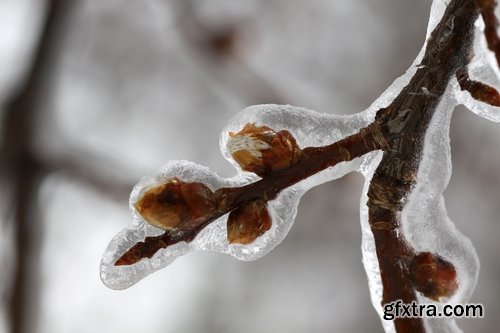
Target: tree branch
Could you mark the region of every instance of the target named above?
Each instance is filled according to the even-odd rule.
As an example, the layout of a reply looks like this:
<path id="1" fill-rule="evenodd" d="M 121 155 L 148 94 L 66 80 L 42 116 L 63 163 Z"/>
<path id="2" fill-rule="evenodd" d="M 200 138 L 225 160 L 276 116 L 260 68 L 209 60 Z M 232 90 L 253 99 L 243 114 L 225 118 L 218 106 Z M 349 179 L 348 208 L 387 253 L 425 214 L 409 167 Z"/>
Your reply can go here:
<path id="1" fill-rule="evenodd" d="M 215 192 L 217 210 L 211 214 L 200 219 L 189 221 L 178 228 L 170 230 L 159 236 L 146 238 L 144 242 L 137 243 L 116 261 L 115 265 L 131 265 L 144 258 L 150 258 L 159 250 L 182 241 L 191 242 L 201 230 L 213 221 L 246 203 L 255 200 L 269 201 L 275 198 L 282 190 L 295 184 L 315 174 L 320 171 L 333 166 L 341 162 L 350 161 L 371 151 L 382 149 L 387 145 L 381 134 L 378 124 L 374 124 L 362 129 L 356 134 L 350 136 L 340 141 L 324 147 L 310 147 L 303 150 L 301 159 L 297 163 L 286 169 L 272 173 L 271 175 L 256 182 L 242 187 L 234 188 L 221 188 Z"/>
<path id="2" fill-rule="evenodd" d="M 472 47 L 474 23 L 479 13 L 474 0 L 455 0 L 450 2 L 443 17 L 431 35 L 420 67 L 409 83 L 389 106 L 377 114 L 377 120 L 381 125 L 389 145 L 372 179 L 368 192 L 369 221 L 374 236 L 383 287 L 383 305 L 400 299 L 405 303 L 417 302 L 414 288 L 410 282 L 409 265 L 415 254 L 410 244 L 406 241 L 401 225 L 401 213 L 407 198 L 415 184 L 423 147 L 424 139 L 430 121 L 450 80 L 460 68 L 466 67 L 472 53 Z M 410 332 L 417 333 L 426 331 L 421 318 L 395 318 L 395 324 L 397 333 Z M 424 94 L 409 94 L 412 92 L 424 92 Z"/>
<path id="3" fill-rule="evenodd" d="M 488 104 L 493 106 L 500 107 L 500 96 L 499 92 L 495 88 L 488 85 L 484 83 L 470 79 L 469 74 L 467 68 L 463 68 L 458 70 L 456 76 L 461 89 L 469 92 L 473 98 L 477 100 Z"/>
<path id="4" fill-rule="evenodd" d="M 254 200 L 271 201 L 284 189 L 320 171 L 344 161 L 348 161 L 374 150 L 383 150 L 383 157 L 372 178 L 368 191 L 368 216 L 375 243 L 383 287 L 382 305 L 398 300 L 408 303 L 417 302 L 416 291 L 421 291 L 425 296 L 435 299 L 452 294 L 457 288 L 455 267 L 437 255 L 425 252 L 417 253 L 405 238 L 401 225 L 401 214 L 408 198 L 417 181 L 417 175 L 422 156 L 424 141 L 430 122 L 452 78 L 457 76 L 462 89 L 470 92 L 474 98 L 498 106 L 498 94 L 495 89 L 479 82 L 469 80 L 467 68 L 473 54 L 474 23 L 481 12 L 486 23 L 486 34 L 489 46 L 500 60 L 500 43 L 496 31 L 497 22 L 493 12 L 495 3 L 491 0 L 451 0 L 441 20 L 429 37 L 422 62 L 408 84 L 388 106 L 378 111 L 372 124 L 362 129 L 358 133 L 325 147 L 305 148 L 299 161 L 285 169 L 273 172 L 259 181 L 239 188 L 223 188 L 216 191 L 217 210 L 213 214 L 189 221 L 156 237 L 147 237 L 144 242 L 139 242 L 116 261 L 115 265 L 130 265 L 144 258 L 150 258 L 159 250 L 181 241 L 191 242 L 206 225 L 223 215 Z M 397 333 L 425 333 L 425 328 L 421 318 L 396 318 L 394 322 Z M 434 280 L 425 275 L 431 265 L 436 271 Z"/>
<path id="5" fill-rule="evenodd" d="M 47 12 L 39 43 L 34 55 L 34 59 L 24 85 L 17 94 L 6 103 L 0 149 L 0 160 L 1 172 L 6 175 L 13 184 L 13 202 L 12 206 L 15 235 L 15 244 L 16 266 L 13 279 L 14 283 L 10 297 L 10 316 L 13 333 L 20 333 L 26 331 L 27 323 L 26 314 L 31 312 L 38 302 L 36 293 L 32 294 L 28 303 L 27 293 L 32 290 L 31 283 L 36 280 L 30 272 L 37 272 L 36 267 L 38 260 L 32 260 L 32 256 L 37 253 L 36 247 L 42 228 L 40 223 L 33 223 L 34 204 L 39 182 L 45 170 L 34 154 L 32 143 L 34 136 L 34 120 L 39 109 L 38 104 L 46 86 L 47 79 L 50 75 L 53 63 L 52 57 L 55 44 L 59 35 L 61 21 L 67 11 L 71 1 L 46 0 Z"/>
<path id="6" fill-rule="evenodd" d="M 500 39 L 498 35 L 497 31 L 499 24 L 498 20 L 495 14 L 495 8 L 497 4 L 497 0 L 475 0 L 480 9 L 485 25 L 485 31 L 484 31 L 487 43 L 490 50 L 494 53 L 496 57 L 497 63 L 500 67 Z"/>

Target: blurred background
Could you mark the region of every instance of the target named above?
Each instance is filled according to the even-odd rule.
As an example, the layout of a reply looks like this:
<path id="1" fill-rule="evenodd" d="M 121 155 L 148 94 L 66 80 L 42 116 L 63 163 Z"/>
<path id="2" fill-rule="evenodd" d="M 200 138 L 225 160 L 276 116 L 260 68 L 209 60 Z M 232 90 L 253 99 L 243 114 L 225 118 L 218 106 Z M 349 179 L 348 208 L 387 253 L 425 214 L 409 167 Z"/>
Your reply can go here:
<path id="1" fill-rule="evenodd" d="M 248 105 L 264 103 L 294 104 L 327 113 L 348 114 L 362 111 L 412 63 L 424 40 L 431 1 L 391 0 L 352 1 L 250 0 L 0 0 L 0 333 L 169 332 L 182 333 L 263 332 L 383 332 L 372 306 L 361 260 L 359 214 L 359 199 L 364 179 L 355 173 L 311 190 L 302 199 L 294 227 L 284 242 L 262 260 L 246 263 L 213 253 L 191 253 L 125 291 L 108 290 L 99 280 L 99 261 L 110 239 L 131 221 L 127 196 L 140 177 L 154 171 L 168 160 L 187 159 L 207 166 L 226 177 L 235 172 L 219 153 L 218 136 L 229 118 Z M 453 176 L 445 194 L 450 215 L 461 231 L 473 240 L 482 263 L 478 287 L 471 301 L 485 304 L 486 318 L 459 320 L 464 332 L 494 332 L 498 328 L 500 263 L 497 258 L 498 251 L 500 188 L 500 127 L 458 107 L 452 121 Z"/>

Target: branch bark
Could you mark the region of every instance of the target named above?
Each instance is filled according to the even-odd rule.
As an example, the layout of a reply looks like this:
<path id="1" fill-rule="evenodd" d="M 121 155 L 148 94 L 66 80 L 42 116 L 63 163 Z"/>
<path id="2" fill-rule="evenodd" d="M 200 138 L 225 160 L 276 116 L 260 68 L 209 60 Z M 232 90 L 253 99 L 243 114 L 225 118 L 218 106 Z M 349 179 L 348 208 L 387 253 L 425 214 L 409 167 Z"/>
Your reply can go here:
<path id="1" fill-rule="evenodd" d="M 359 132 L 331 145 L 323 147 L 310 147 L 303 150 L 301 159 L 297 163 L 286 169 L 275 172 L 269 176 L 246 186 L 235 188 L 221 188 L 215 192 L 217 210 L 211 214 L 200 219 L 190 221 L 175 229 L 167 231 L 162 235 L 154 237 L 148 237 L 142 242 L 137 243 L 117 260 L 115 265 L 131 265 L 144 258 L 150 258 L 161 249 L 182 241 L 191 242 L 200 231 L 213 221 L 246 203 L 255 200 L 269 201 L 275 198 L 282 190 L 327 168 L 334 166 L 341 162 L 348 161 L 372 151 L 386 148 L 386 143 L 376 123 L 363 129 Z"/>
<path id="2" fill-rule="evenodd" d="M 494 11 L 497 4 L 497 0 L 475 0 L 479 7 L 485 24 L 485 35 L 489 49 L 494 53 L 496 57 L 497 63 L 500 67 L 500 38 L 498 35 L 497 31 L 499 23 Z"/>
<path id="3" fill-rule="evenodd" d="M 426 131 L 438 104 L 450 80 L 459 69 L 466 67 L 471 57 L 474 25 L 479 13 L 476 3 L 471 0 L 455 0 L 450 3 L 442 19 L 431 35 L 421 65 L 409 83 L 389 106 L 377 114 L 376 121 L 380 122 L 389 145 L 372 179 L 368 192 L 369 220 L 375 241 L 383 288 L 383 305 L 400 299 L 405 303 L 417 302 L 416 294 L 409 277 L 409 264 L 415 254 L 410 244 L 406 241 L 401 228 L 401 213 L 407 198 L 415 184 Z M 396 318 L 395 323 L 397 333 L 426 332 L 421 318 Z"/>
<path id="4" fill-rule="evenodd" d="M 405 303 L 417 302 L 415 287 L 412 283 L 410 268 L 412 262 L 418 255 L 405 238 L 401 225 L 401 214 L 409 195 L 417 182 L 417 175 L 422 155 L 425 136 L 431 120 L 452 78 L 457 77 L 462 89 L 470 92 L 472 97 L 492 105 L 499 105 L 499 96 L 497 90 L 482 83 L 470 80 L 467 73 L 467 67 L 473 55 L 474 23 L 481 13 L 486 22 L 486 34 L 489 46 L 500 60 L 499 40 L 496 31 L 497 22 L 493 12 L 495 1 L 487 0 L 451 0 L 442 18 L 428 39 L 422 62 L 408 84 L 388 106 L 378 111 L 374 122 L 357 133 L 328 146 L 305 148 L 299 161 L 286 169 L 273 172 L 259 181 L 239 188 L 222 188 L 215 192 L 218 209 L 214 213 L 184 224 L 157 237 L 149 237 L 135 245 L 116 261 L 115 265 L 130 265 L 144 258 L 150 258 L 159 250 L 181 241 L 191 242 L 203 228 L 221 216 L 253 200 L 271 201 L 284 189 L 322 170 L 343 161 L 348 161 L 374 150 L 383 150 L 383 157 L 374 174 L 368 190 L 368 215 L 375 242 L 383 287 L 382 305 L 399 300 Z M 425 327 L 421 318 L 397 318 L 394 322 L 397 333 L 425 333 Z M 431 254 L 426 253 L 419 259 L 430 258 Z M 455 273 L 451 265 L 450 276 Z M 441 263 L 449 268 L 449 263 Z"/>

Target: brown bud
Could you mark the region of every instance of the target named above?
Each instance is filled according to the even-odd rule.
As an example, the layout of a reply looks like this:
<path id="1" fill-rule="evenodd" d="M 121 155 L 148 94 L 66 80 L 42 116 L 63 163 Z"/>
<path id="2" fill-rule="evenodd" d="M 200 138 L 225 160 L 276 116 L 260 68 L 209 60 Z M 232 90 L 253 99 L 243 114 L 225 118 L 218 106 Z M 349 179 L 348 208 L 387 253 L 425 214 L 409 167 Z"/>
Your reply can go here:
<path id="1" fill-rule="evenodd" d="M 181 227 L 189 222 L 208 215 L 214 211 L 216 206 L 213 192 L 205 184 L 194 182 L 183 182 L 176 178 L 173 178 L 166 183 L 149 189 L 135 204 L 135 207 L 145 220 L 155 226 L 167 230 Z"/>
<path id="2" fill-rule="evenodd" d="M 264 178 L 274 171 L 284 169 L 296 163 L 300 158 L 301 154 L 301 150 L 297 144 L 295 139 L 289 131 L 285 130 L 277 132 L 266 126 L 257 126 L 253 123 L 248 123 L 240 132 L 236 133 L 230 132 L 227 147 L 233 157 L 243 170 L 253 172 Z"/>
<path id="3" fill-rule="evenodd" d="M 250 244 L 258 237 L 262 235 L 271 228 L 272 222 L 271 218 L 268 212 L 266 202 L 261 200 L 256 200 L 244 204 L 231 212 L 229 215 L 227 225 L 227 236 L 230 243 Z"/>
<path id="4" fill-rule="evenodd" d="M 439 302 L 439 297 L 450 297 L 455 293 L 458 287 L 457 277 L 457 273 L 453 264 L 439 256 L 428 252 L 422 252 L 413 258 L 410 264 L 410 275 L 411 281 L 415 288 L 425 296 Z"/>

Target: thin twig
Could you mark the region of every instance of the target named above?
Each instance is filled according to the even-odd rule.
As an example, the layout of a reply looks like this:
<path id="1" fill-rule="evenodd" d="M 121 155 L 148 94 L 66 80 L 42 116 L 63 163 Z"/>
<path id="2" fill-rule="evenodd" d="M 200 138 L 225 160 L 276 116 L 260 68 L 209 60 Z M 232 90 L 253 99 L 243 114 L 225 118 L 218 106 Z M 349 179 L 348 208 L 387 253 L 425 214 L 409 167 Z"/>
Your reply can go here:
<path id="1" fill-rule="evenodd" d="M 497 63 L 500 67 L 500 38 L 498 35 L 497 31 L 499 24 L 498 20 L 495 14 L 495 9 L 497 4 L 497 0 L 475 0 L 480 9 L 485 25 L 485 30 L 484 32 L 489 49 L 496 55 Z"/>
<path id="2" fill-rule="evenodd" d="M 500 107 L 500 95 L 498 91 L 493 87 L 481 82 L 470 79 L 469 74 L 467 68 L 461 68 L 456 74 L 459 85 L 461 90 L 469 92 L 473 98 L 477 100 L 488 104 L 494 106 Z"/>
<path id="3" fill-rule="evenodd" d="M 168 231 L 158 237 L 147 237 L 144 242 L 139 242 L 118 259 L 115 265 L 131 265 L 144 258 L 150 258 L 161 249 L 182 241 L 191 242 L 201 230 L 215 220 L 247 202 L 258 200 L 268 201 L 274 199 L 282 190 L 327 168 L 334 166 L 340 162 L 349 161 L 375 150 L 383 149 L 386 143 L 381 135 L 377 124 L 373 124 L 340 141 L 325 147 L 311 147 L 303 150 L 301 159 L 297 163 L 286 169 L 272 173 L 271 175 L 256 182 L 242 187 L 232 188 L 221 188 L 215 192 L 218 209 L 214 213 L 199 220 L 191 222 L 179 229 Z"/>

